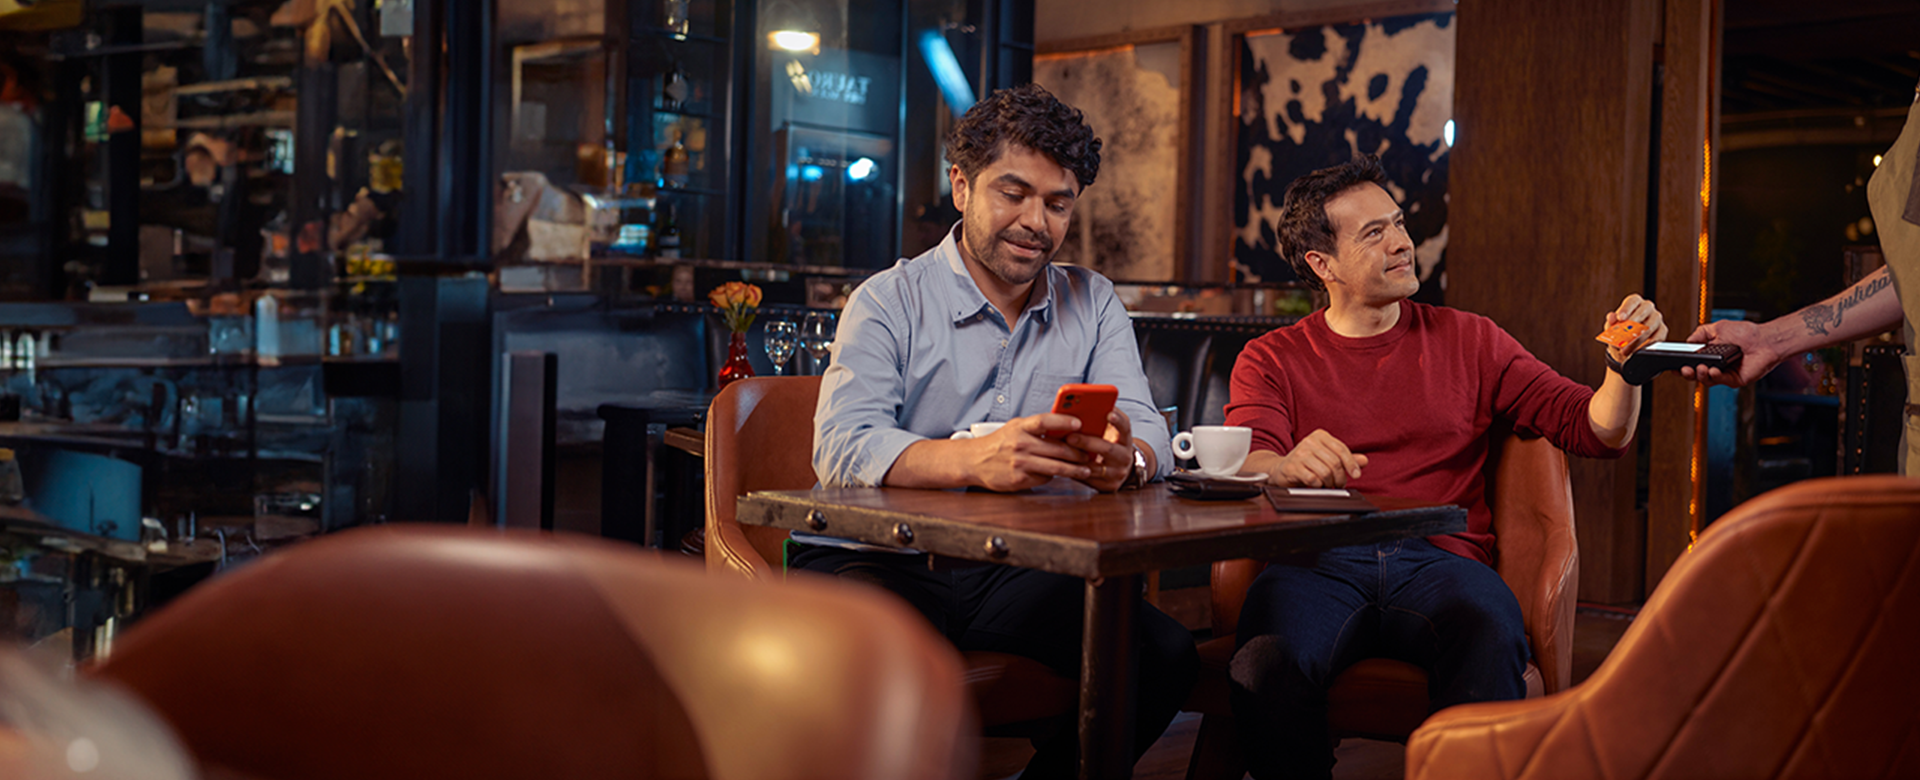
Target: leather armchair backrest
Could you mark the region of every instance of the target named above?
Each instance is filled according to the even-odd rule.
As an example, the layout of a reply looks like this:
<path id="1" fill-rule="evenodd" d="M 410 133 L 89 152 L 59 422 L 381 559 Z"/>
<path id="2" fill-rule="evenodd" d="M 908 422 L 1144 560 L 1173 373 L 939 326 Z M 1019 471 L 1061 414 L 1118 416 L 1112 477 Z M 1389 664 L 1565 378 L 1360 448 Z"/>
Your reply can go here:
<path id="1" fill-rule="evenodd" d="M 1202 425 L 1225 425 L 1224 407 L 1230 399 L 1231 376 L 1240 354 L 1251 340 L 1262 334 L 1239 332 L 1228 332 L 1215 335 L 1209 343 L 1193 402 L 1193 412 L 1189 417 L 1188 427 Z"/>
<path id="2" fill-rule="evenodd" d="M 1436 714 L 1409 741 L 1408 777 L 1919 777 L 1920 677 L 1911 671 L 1914 650 L 1920 643 L 1920 575 L 1920 480 L 1884 476 L 1806 480 L 1752 499 L 1712 524 L 1664 578 L 1625 635 L 1593 675 L 1577 687 L 1531 702 L 1466 705 Z"/>
<path id="3" fill-rule="evenodd" d="M 351 530 L 302 544 L 198 587 L 131 628 L 91 674 L 125 685 L 160 713 L 203 765 L 265 780 L 457 778 L 835 778 L 971 777 L 975 728 L 958 655 L 897 600 L 809 577 L 766 588 L 627 546 L 580 537 L 448 527 L 392 525 Z"/>
<path id="4" fill-rule="evenodd" d="M 1178 407 L 1173 425 L 1179 430 L 1190 428 L 1199 385 L 1214 334 L 1204 330 L 1179 330 L 1143 326 L 1136 322 L 1143 371 L 1147 378 L 1153 400 L 1157 408 Z"/>
<path id="5" fill-rule="evenodd" d="M 734 382 L 715 396 L 707 416 L 705 447 L 706 508 L 706 558 L 709 569 L 730 571 L 754 579 L 778 579 L 786 530 L 741 526 L 734 515 L 737 496 L 756 490 L 809 489 L 818 482 L 812 464 L 814 413 L 820 386 L 819 376 L 755 377 Z"/>
<path id="6" fill-rule="evenodd" d="M 1156 407 L 1178 406 L 1173 424 L 1177 432 L 1198 425 L 1218 425 L 1224 422 L 1224 407 L 1228 400 L 1231 373 L 1246 343 L 1295 318 L 1265 317 L 1236 318 L 1230 321 L 1178 319 L 1161 316 L 1138 316 L 1133 321 L 1144 372 Z"/>

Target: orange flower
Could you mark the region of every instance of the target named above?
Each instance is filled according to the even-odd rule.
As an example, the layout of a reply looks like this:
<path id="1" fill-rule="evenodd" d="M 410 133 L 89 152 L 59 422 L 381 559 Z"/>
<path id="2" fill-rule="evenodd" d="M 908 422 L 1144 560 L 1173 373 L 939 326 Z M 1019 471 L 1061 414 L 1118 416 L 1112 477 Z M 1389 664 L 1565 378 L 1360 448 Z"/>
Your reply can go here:
<path id="1" fill-rule="evenodd" d="M 762 299 L 762 291 L 755 285 L 736 281 L 727 283 L 711 291 L 709 295 L 710 302 L 719 309 L 730 331 L 737 333 L 743 333 L 750 327 L 755 317 L 753 309 L 759 305 Z"/>

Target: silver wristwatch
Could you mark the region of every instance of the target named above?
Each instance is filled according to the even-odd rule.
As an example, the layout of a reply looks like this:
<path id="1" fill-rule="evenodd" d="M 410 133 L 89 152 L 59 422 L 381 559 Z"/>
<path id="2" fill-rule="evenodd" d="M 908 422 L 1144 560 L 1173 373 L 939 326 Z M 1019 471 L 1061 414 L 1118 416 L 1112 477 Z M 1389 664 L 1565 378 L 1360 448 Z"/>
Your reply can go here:
<path id="1" fill-rule="evenodd" d="M 1137 446 L 1132 448 L 1133 458 L 1131 468 L 1118 488 L 1122 490 L 1139 488 L 1145 485 L 1150 479 L 1144 454 Z"/>

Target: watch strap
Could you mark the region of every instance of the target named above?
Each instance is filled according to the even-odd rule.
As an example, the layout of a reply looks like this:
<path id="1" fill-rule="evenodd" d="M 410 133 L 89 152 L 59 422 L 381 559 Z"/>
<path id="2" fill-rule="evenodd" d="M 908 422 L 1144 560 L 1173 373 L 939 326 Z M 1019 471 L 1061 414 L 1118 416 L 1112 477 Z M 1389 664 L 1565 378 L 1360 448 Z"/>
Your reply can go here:
<path id="1" fill-rule="evenodd" d="M 1637 381 L 1628 372 L 1624 364 L 1613 357 L 1609 350 L 1603 354 L 1607 366 L 1631 386 L 1641 386 L 1650 381 L 1651 377 L 1645 377 Z"/>

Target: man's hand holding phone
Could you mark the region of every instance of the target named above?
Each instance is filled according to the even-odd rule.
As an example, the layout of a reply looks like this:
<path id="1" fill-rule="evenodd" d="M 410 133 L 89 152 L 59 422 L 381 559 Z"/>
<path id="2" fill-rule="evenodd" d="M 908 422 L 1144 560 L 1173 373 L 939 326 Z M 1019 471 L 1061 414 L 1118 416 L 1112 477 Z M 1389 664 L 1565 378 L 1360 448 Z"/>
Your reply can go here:
<path id="1" fill-rule="evenodd" d="M 1078 422 L 1073 432 L 1062 435 L 1062 440 L 1082 453 L 1090 473 L 1077 479 L 1103 492 L 1114 492 L 1123 484 L 1133 467 L 1134 449 L 1131 438 L 1131 420 L 1115 410 L 1119 390 L 1113 385 L 1076 383 L 1061 386 L 1057 391 L 1052 414 L 1069 416 Z"/>
<path id="2" fill-rule="evenodd" d="M 1106 493 L 1117 489 L 1126 479 L 1134 462 L 1129 418 L 1113 409 L 1118 389 L 1110 385 L 1068 384 L 1057 391 L 1053 412 L 1014 419 L 993 433 L 962 443 L 968 450 L 965 460 L 976 484 L 994 491 L 1012 491 L 1035 487 L 1059 476 L 1072 478 Z"/>
<path id="3" fill-rule="evenodd" d="M 1091 473 L 1086 477 L 1079 478 L 1082 482 L 1102 492 L 1114 492 L 1122 486 L 1132 469 L 1135 449 L 1131 439 L 1131 419 L 1116 410 L 1108 412 L 1104 434 L 1096 436 L 1084 433 L 1076 433 L 1069 436 L 1066 442 L 1087 454 Z"/>
<path id="4" fill-rule="evenodd" d="M 1078 419 L 1064 414 L 1047 413 L 1009 420 L 1004 426 L 985 436 L 952 442 L 965 450 L 963 461 L 972 483 L 993 491 L 1006 492 L 1038 487 L 1056 477 L 1070 477 L 1103 491 L 1116 490 L 1131 466 L 1129 419 L 1117 413 L 1118 423 L 1107 419 L 1103 436 L 1080 433 Z"/>
<path id="5" fill-rule="evenodd" d="M 953 440 L 925 441 L 908 448 L 887 476 L 885 484 L 909 487 L 944 488 L 966 485 L 1004 492 L 1035 488 L 1058 476 L 1074 479 L 1104 492 L 1116 491 L 1126 480 L 1135 462 L 1129 418 L 1113 409 L 1118 390 L 1112 385 L 1069 384 L 1059 389 L 1052 412 L 1011 419 L 992 433 Z"/>

